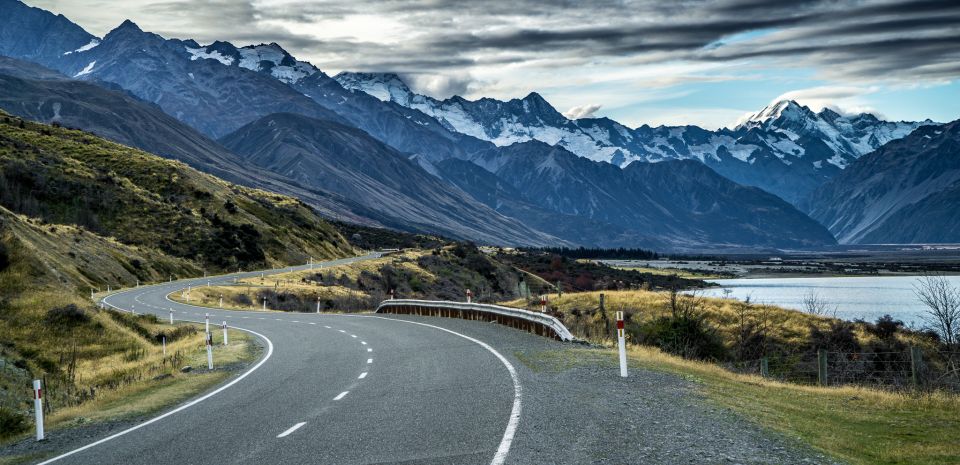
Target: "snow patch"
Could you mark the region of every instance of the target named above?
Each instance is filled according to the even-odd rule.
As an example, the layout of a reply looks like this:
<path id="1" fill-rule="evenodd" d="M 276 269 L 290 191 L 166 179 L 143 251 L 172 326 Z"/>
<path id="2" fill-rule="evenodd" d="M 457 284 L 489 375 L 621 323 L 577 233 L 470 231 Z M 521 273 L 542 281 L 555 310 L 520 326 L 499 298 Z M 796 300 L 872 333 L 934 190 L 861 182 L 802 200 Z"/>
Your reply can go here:
<path id="1" fill-rule="evenodd" d="M 195 48 L 185 47 L 186 51 L 191 54 L 191 62 L 200 59 L 213 59 L 229 67 L 234 61 L 233 57 L 223 55 L 217 51 L 206 52 L 206 48 Z"/>
<path id="2" fill-rule="evenodd" d="M 85 68 L 73 76 L 74 78 L 89 74 L 92 72 L 94 67 L 96 63 L 95 59 L 94 61 L 90 62 Z"/>
<path id="3" fill-rule="evenodd" d="M 94 48 L 100 44 L 100 40 L 94 37 L 89 43 L 75 50 L 62 53 L 64 56 L 69 55 L 73 53 L 79 53 L 87 51 Z"/>

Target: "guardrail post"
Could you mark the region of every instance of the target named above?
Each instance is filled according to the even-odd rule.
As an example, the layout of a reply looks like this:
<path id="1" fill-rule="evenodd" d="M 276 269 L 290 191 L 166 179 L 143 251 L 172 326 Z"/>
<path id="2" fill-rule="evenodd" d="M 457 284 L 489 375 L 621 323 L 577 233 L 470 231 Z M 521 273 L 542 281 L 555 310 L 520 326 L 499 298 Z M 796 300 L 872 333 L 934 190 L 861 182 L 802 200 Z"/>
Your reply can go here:
<path id="1" fill-rule="evenodd" d="M 760 373 L 761 377 L 765 378 L 769 378 L 769 359 L 766 357 L 762 357 L 760 360 Z"/>
<path id="2" fill-rule="evenodd" d="M 34 400 L 36 431 L 36 440 L 40 441 L 44 440 L 44 425 L 42 399 L 42 389 L 41 380 L 37 379 L 33 380 Z"/>
<path id="3" fill-rule="evenodd" d="M 617 335 L 619 355 L 620 371 L 620 375 L 624 378 L 628 376 L 627 367 L 627 363 L 625 347 L 624 320 L 624 316 L 622 311 L 616 312 Z"/>
<path id="4" fill-rule="evenodd" d="M 921 348 L 914 346 L 910 346 L 911 368 L 911 376 L 913 387 L 919 387 L 922 382 L 922 378 L 921 374 L 923 366 L 922 353 Z"/>
<path id="5" fill-rule="evenodd" d="M 828 382 L 827 373 L 827 351 L 823 349 L 819 349 L 817 353 L 818 357 L 818 384 L 822 386 L 826 386 Z"/>

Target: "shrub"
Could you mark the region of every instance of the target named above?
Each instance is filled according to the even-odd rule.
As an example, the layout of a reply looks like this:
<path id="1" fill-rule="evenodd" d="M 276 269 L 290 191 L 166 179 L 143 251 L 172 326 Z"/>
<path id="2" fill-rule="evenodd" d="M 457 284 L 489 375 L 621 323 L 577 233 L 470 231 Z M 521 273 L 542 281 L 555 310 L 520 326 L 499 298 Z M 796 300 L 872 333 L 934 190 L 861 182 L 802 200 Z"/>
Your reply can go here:
<path id="1" fill-rule="evenodd" d="M 0 407 L 0 438 L 10 437 L 23 432 L 27 430 L 29 426 L 24 416 Z"/>
<path id="2" fill-rule="evenodd" d="M 82 309 L 73 304 L 69 304 L 65 306 L 52 308 L 46 312 L 45 321 L 48 325 L 64 328 L 81 324 L 86 323 L 90 321 L 90 316 Z"/>
<path id="3" fill-rule="evenodd" d="M 720 337 L 702 318 L 678 316 L 664 316 L 639 324 L 631 324 L 629 330 L 631 334 L 639 343 L 658 347 L 663 351 L 687 358 L 709 360 L 720 360 L 726 358 L 726 349 Z"/>
<path id="4" fill-rule="evenodd" d="M 867 330 L 879 338 L 885 340 L 891 338 L 900 329 L 904 326 L 904 322 L 899 320 L 895 320 L 891 315 L 884 315 L 878 319 L 874 325 L 868 325 Z"/>

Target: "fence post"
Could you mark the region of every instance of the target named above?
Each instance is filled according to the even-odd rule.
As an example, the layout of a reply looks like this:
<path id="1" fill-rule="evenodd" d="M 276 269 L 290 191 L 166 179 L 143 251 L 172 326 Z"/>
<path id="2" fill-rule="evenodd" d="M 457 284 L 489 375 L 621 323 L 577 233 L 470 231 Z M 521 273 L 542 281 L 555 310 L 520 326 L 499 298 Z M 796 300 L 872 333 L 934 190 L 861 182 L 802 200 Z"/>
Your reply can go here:
<path id="1" fill-rule="evenodd" d="M 910 346 L 910 352 L 911 370 L 912 382 L 914 387 L 919 387 L 922 382 L 921 372 L 923 367 L 922 352 L 920 348 L 915 346 Z"/>
<path id="2" fill-rule="evenodd" d="M 762 357 L 760 360 L 760 371 L 761 377 L 765 378 L 769 378 L 769 361 L 768 357 Z"/>
<path id="3" fill-rule="evenodd" d="M 817 353 L 818 357 L 818 384 L 822 386 L 827 386 L 827 351 L 823 349 L 819 349 Z"/>

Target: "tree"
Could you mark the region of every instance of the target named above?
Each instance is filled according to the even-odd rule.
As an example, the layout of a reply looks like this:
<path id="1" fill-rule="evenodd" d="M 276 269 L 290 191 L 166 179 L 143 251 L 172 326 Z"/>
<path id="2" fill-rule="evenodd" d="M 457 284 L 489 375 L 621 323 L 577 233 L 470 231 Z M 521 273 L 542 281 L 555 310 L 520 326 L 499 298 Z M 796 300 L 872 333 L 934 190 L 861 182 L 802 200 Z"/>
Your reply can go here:
<path id="1" fill-rule="evenodd" d="M 801 298 L 801 304 L 805 312 L 812 315 L 825 316 L 829 315 L 836 316 L 837 306 L 831 307 L 828 301 L 824 298 L 815 290 L 810 290 Z"/>
<path id="2" fill-rule="evenodd" d="M 924 319 L 940 336 L 949 347 L 960 342 L 960 290 L 945 277 L 940 275 L 927 275 L 918 279 L 914 286 L 914 292 L 920 302 L 927 307 Z"/>

